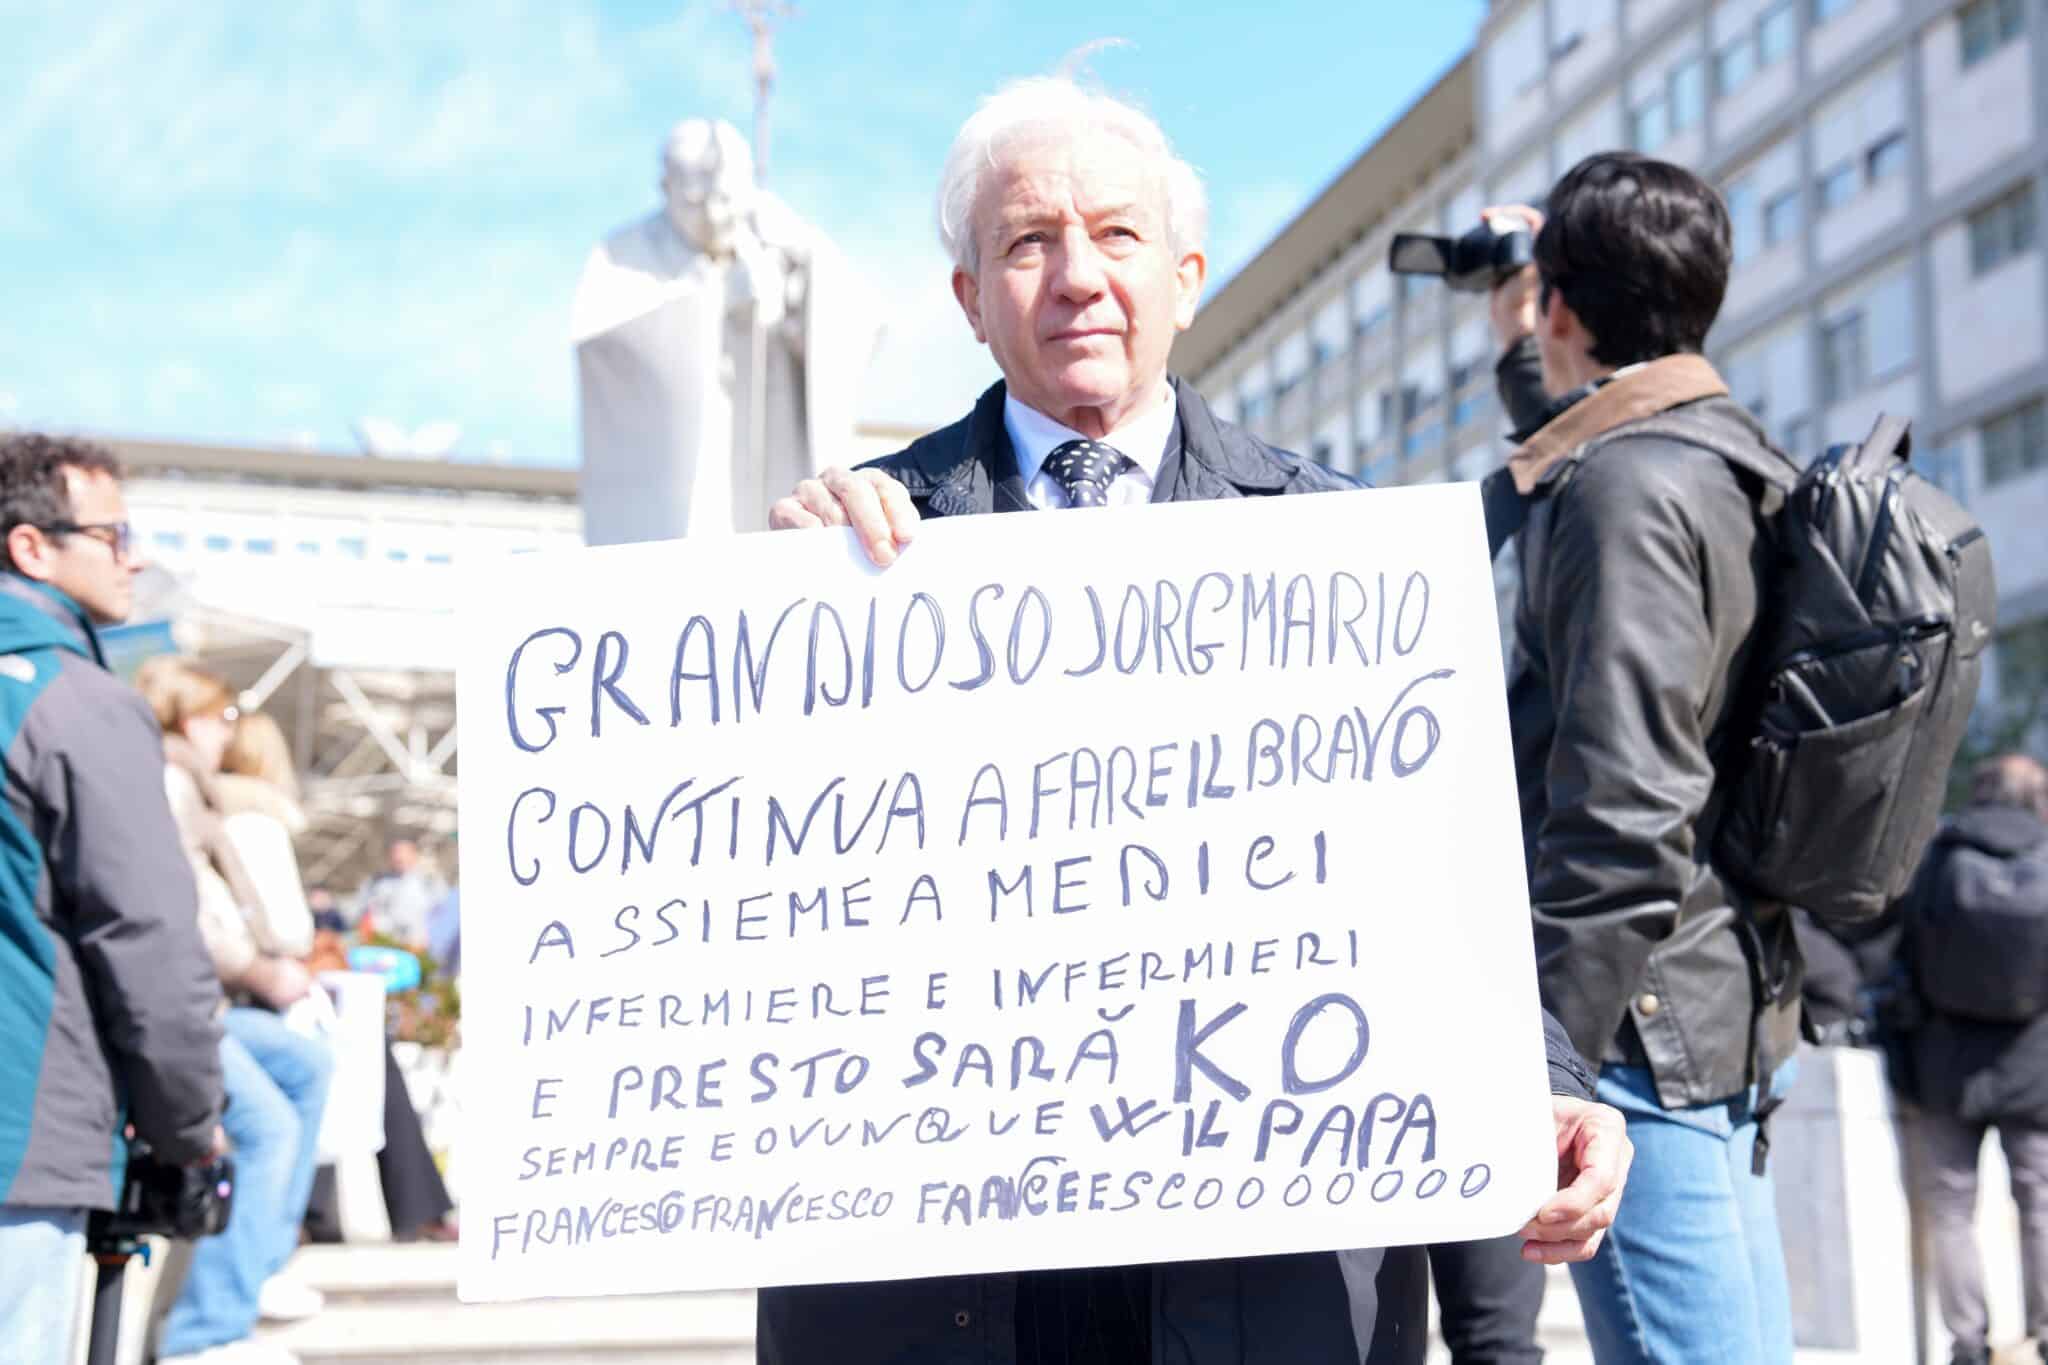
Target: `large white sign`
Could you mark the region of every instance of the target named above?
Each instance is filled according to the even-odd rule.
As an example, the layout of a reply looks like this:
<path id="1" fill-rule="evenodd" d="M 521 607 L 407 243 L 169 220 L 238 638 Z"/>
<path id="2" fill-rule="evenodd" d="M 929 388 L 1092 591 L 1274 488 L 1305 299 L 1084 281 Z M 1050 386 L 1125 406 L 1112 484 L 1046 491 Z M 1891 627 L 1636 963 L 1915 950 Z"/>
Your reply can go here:
<path id="1" fill-rule="evenodd" d="M 871 570 L 848 532 L 779 533 L 521 557 L 476 580 L 462 616 L 461 794 L 466 1073 L 461 1294 L 470 1299 L 772 1285 L 1333 1249 L 1506 1234 L 1553 1191 L 1556 1172 L 1494 603 L 1477 490 L 1470 485 L 927 522 L 895 568 Z"/>

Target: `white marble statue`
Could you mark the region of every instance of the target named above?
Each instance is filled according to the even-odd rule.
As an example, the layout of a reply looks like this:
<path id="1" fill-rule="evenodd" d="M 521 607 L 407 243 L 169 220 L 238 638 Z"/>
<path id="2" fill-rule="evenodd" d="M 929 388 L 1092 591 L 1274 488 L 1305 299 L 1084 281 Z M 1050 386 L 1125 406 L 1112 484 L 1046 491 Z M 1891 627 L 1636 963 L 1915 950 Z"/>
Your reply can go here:
<path id="1" fill-rule="evenodd" d="M 676 126 L 663 149 L 663 209 L 608 236 L 590 255 L 577 288 L 572 321 L 581 402 L 582 494 L 588 543 L 603 544 L 762 529 L 772 497 L 818 469 L 850 459 L 859 387 L 880 334 L 875 313 L 832 243 L 753 181 L 751 151 L 737 130 L 725 122 L 692 118 Z"/>

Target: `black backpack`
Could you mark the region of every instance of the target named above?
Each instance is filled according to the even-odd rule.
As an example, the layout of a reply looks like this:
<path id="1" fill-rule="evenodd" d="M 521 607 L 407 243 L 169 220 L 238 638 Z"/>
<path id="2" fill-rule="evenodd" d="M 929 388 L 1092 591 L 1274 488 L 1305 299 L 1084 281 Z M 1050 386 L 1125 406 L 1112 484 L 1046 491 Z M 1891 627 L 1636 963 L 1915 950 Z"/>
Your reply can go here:
<path id="1" fill-rule="evenodd" d="M 1909 466 L 1909 423 L 1882 416 L 1863 444 L 1833 446 L 1799 474 L 1752 423 L 1738 436 L 1718 405 L 1709 414 L 1681 408 L 1617 430 L 1615 436 L 1659 435 L 1712 449 L 1749 483 L 1770 523 L 1774 554 L 1766 607 L 1739 695 L 1744 725 L 1722 757 L 1712 858 L 1723 877 L 1753 897 L 1801 907 L 1824 919 L 1847 921 L 1876 918 L 1905 894 L 1938 822 L 1951 763 L 1964 734 L 1995 619 L 1995 587 L 1988 541 L 1967 510 Z"/>
<path id="2" fill-rule="evenodd" d="M 1909 919 L 1912 969 L 1922 995 L 1942 1013 L 1990 1023 L 2021 1024 L 2048 1012 L 2048 837 L 2025 849 L 1986 847 L 1953 826 L 1944 829 L 1929 855 L 1925 881 L 1915 894 Z"/>

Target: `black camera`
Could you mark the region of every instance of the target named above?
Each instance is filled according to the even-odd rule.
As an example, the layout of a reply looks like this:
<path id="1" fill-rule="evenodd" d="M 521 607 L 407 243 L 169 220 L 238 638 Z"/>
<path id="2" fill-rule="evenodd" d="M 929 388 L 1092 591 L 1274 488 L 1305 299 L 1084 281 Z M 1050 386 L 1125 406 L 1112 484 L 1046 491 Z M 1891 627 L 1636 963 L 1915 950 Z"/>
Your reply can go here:
<path id="1" fill-rule="evenodd" d="M 1532 262 L 1534 236 L 1522 219 L 1497 215 L 1483 220 L 1479 226 L 1456 238 L 1404 233 L 1394 236 L 1390 249 L 1389 268 L 1396 273 L 1440 276 L 1454 291 L 1485 293 Z"/>
<path id="2" fill-rule="evenodd" d="M 89 1221 L 88 1239 L 95 1248 L 109 1248 L 152 1235 L 187 1241 L 218 1234 L 227 1228 L 233 1200 L 234 1164 L 231 1156 L 224 1155 L 190 1166 L 160 1162 L 138 1144 L 131 1149 L 124 1185 L 115 1210 L 93 1212 Z"/>

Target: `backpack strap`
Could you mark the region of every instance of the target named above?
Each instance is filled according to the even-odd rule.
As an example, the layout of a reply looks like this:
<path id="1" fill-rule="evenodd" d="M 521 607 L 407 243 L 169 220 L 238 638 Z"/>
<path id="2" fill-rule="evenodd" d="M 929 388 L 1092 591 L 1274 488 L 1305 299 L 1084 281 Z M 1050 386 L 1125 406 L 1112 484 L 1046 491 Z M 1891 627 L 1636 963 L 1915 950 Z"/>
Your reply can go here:
<path id="1" fill-rule="evenodd" d="M 1863 458 L 1874 456 L 1909 464 L 1912 448 L 1909 418 L 1895 414 L 1880 413 L 1870 434 L 1859 448 Z"/>
<path id="2" fill-rule="evenodd" d="M 1798 467 L 1770 441 L 1760 426 L 1747 411 L 1731 403 L 1716 410 L 1741 420 L 1747 439 L 1740 439 L 1720 422 L 1704 420 L 1702 415 L 1681 407 L 1646 420 L 1618 428 L 1590 443 L 1574 459 L 1583 459 L 1605 446 L 1635 437 L 1651 436 L 1683 442 L 1713 452 L 1734 468 L 1751 490 L 1766 518 L 1775 517 L 1797 479 Z"/>

